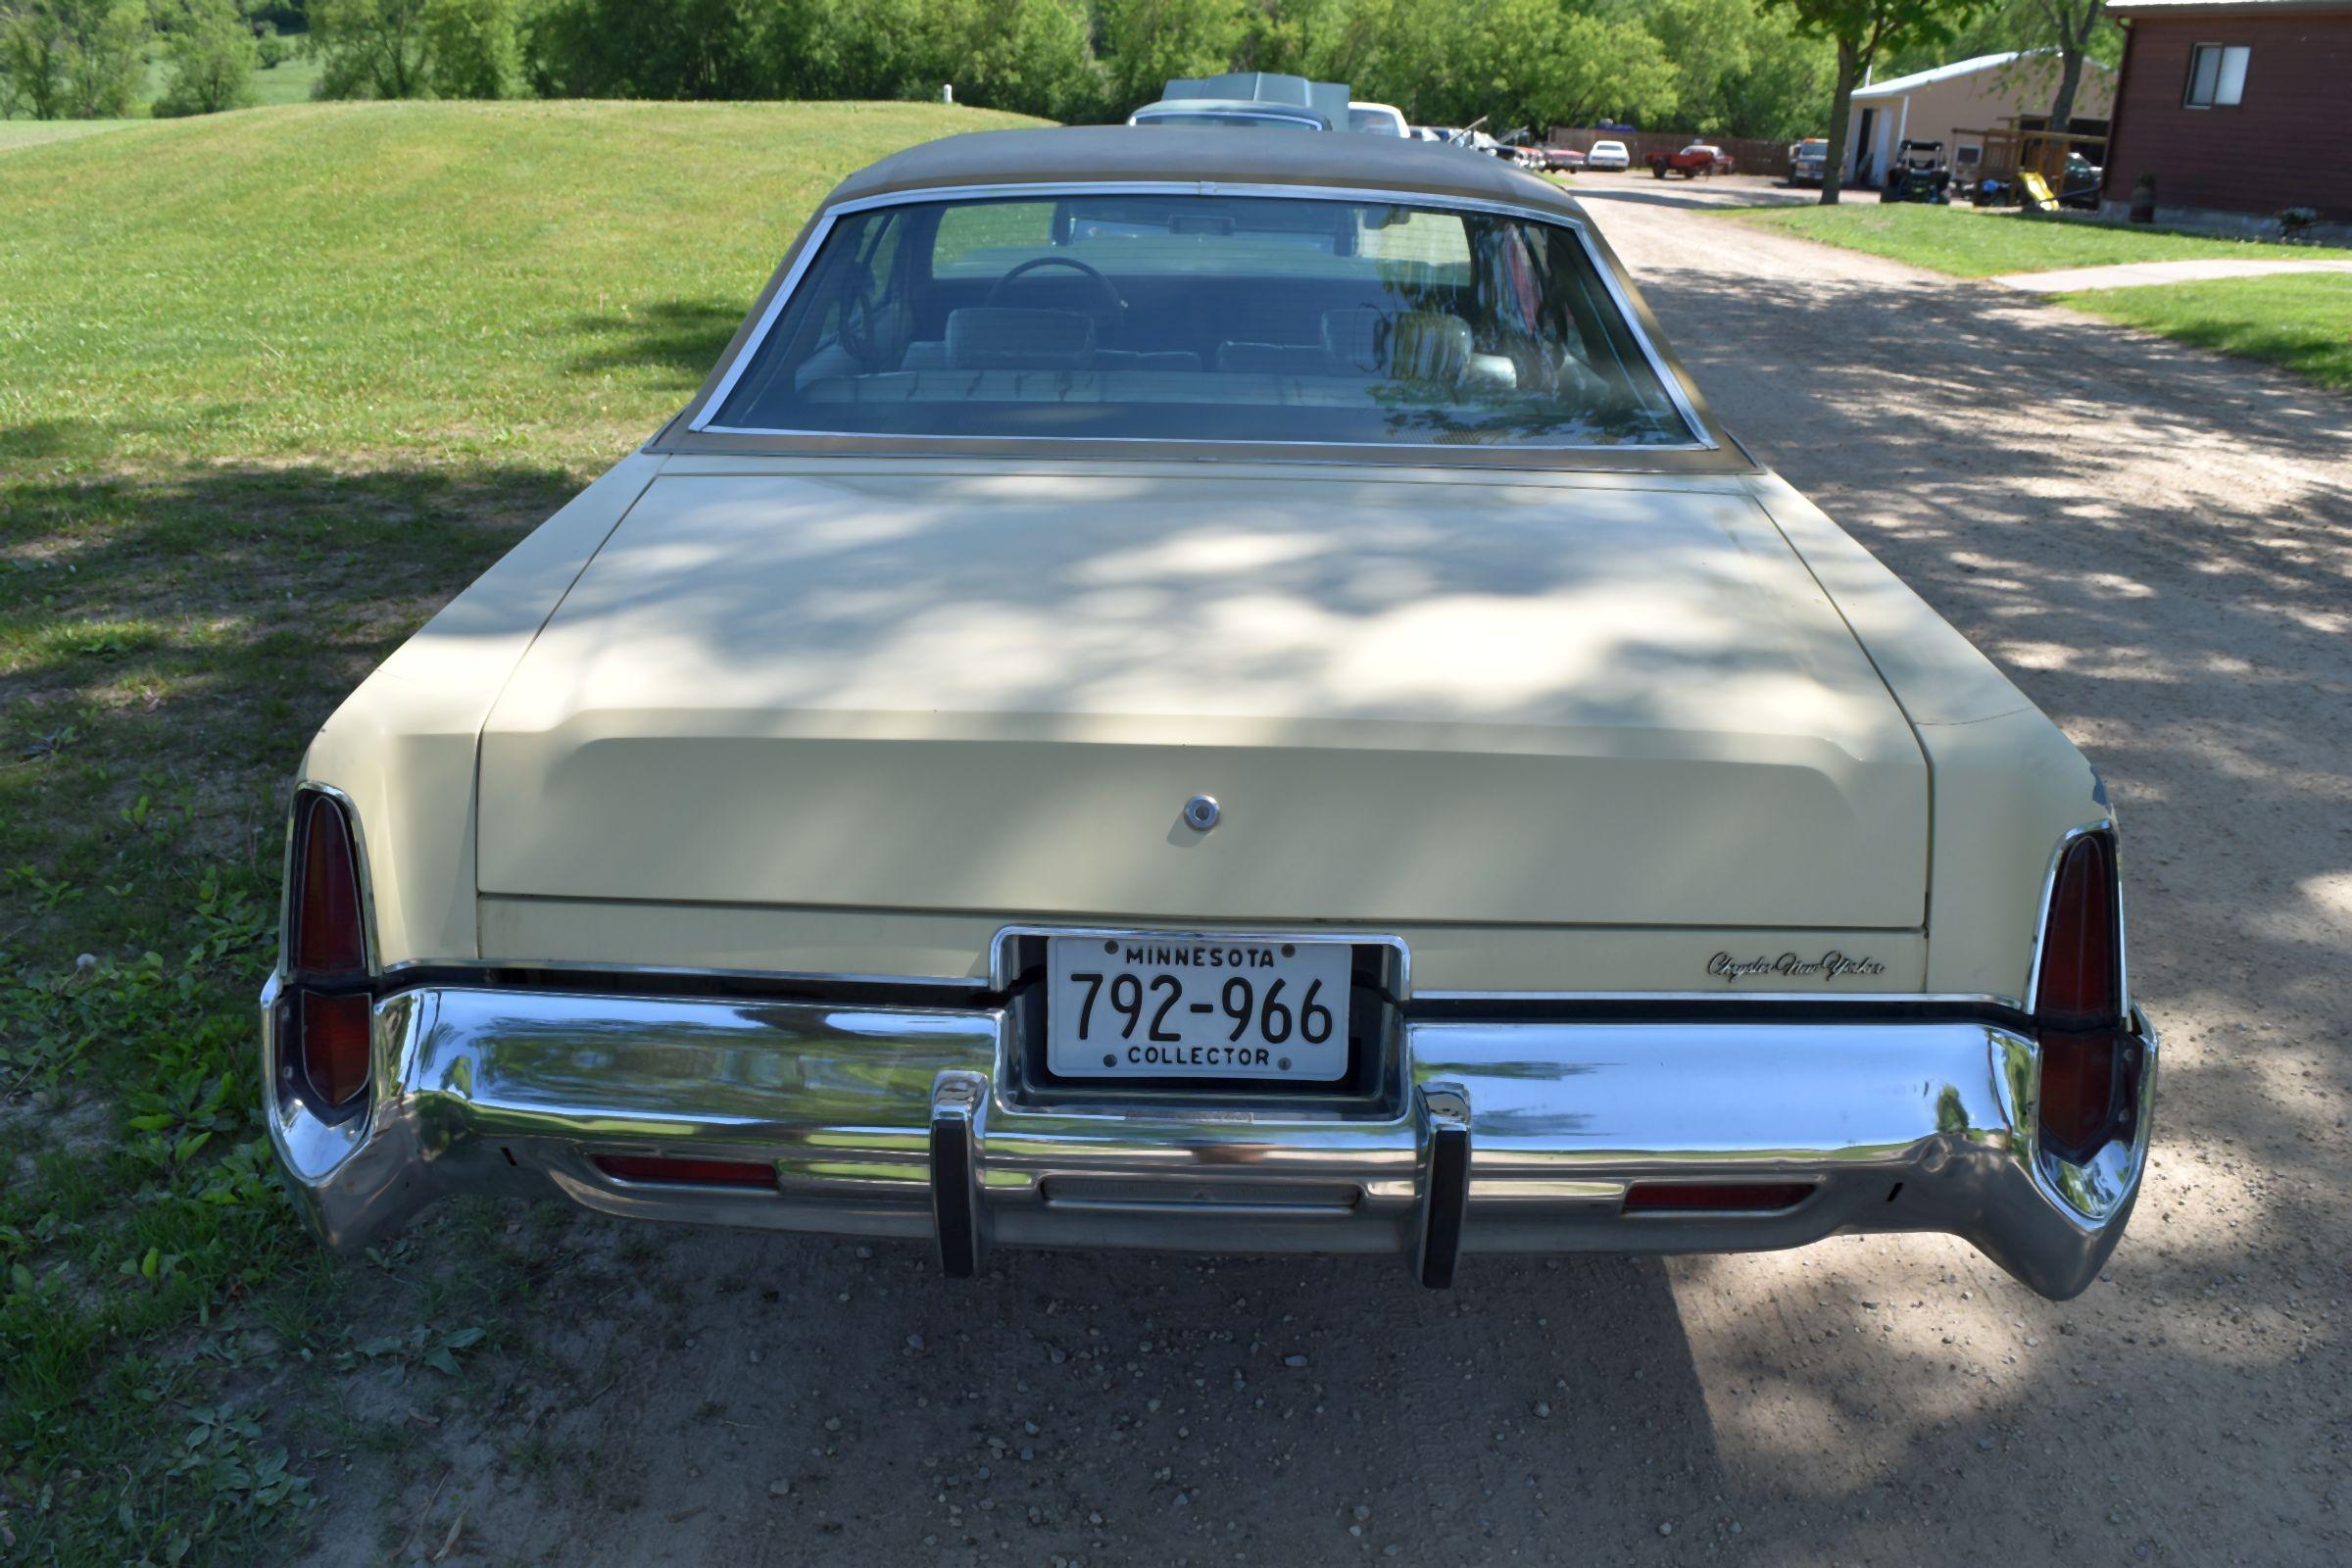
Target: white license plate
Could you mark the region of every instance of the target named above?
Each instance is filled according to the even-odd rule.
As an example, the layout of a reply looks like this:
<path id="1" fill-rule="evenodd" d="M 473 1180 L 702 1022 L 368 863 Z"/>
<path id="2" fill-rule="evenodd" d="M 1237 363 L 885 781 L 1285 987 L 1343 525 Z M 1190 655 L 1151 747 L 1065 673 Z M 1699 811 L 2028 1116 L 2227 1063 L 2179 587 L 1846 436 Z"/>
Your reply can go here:
<path id="1" fill-rule="evenodd" d="M 1200 1077 L 1335 1082 L 1348 1072 L 1348 1001 L 1352 949 L 1346 943 L 1132 934 L 1049 938 L 1048 1067 L 1062 1077 Z"/>

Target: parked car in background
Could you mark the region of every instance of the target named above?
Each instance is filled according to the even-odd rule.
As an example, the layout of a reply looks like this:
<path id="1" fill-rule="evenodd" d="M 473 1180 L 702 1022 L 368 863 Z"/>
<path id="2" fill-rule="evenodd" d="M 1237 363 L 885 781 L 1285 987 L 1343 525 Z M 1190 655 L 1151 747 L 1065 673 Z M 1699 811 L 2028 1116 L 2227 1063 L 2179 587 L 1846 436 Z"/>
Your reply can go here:
<path id="1" fill-rule="evenodd" d="M 1622 172 L 1631 168 L 1631 158 L 1625 142 L 1612 139 L 1602 139 L 1593 142 L 1586 155 L 1585 168 L 1594 171 Z"/>
<path id="2" fill-rule="evenodd" d="M 1544 167 L 1551 172 L 1572 172 L 1585 167 L 1586 155 L 1582 149 L 1562 147 L 1547 147 L 1542 150 Z"/>
<path id="3" fill-rule="evenodd" d="M 1986 658 L 1718 422 L 1602 237 L 1553 181 L 1400 140 L 1094 126 L 952 135 L 854 173 L 823 199 L 691 403 L 396 649 L 314 737 L 295 779 L 279 956 L 260 1008 L 265 1119 L 291 1197 L 334 1249 L 360 1254 L 425 1205 L 462 1193 L 555 1198 L 619 1216 L 928 1242 L 946 1273 L 972 1275 L 995 1247 L 1393 1254 L 1441 1287 L 1462 1254 L 1776 1250 L 1851 1232 L 1950 1232 L 2037 1292 L 2064 1298 L 2094 1281 L 2132 1213 L 2152 1134 L 2158 1046 L 2128 990 L 2114 809 L 2091 764 Z"/>
<path id="4" fill-rule="evenodd" d="M 1350 130 L 1400 137 L 1409 136 L 1409 128 L 1400 111 L 1389 105 L 1351 100 L 1348 110 L 1348 125 Z"/>
<path id="5" fill-rule="evenodd" d="M 1133 111 L 1127 122 L 1132 125 L 1344 130 L 1349 128 L 1349 93 L 1345 84 L 1313 82 L 1299 76 L 1265 73 L 1233 73 L 1202 78 L 1172 78 L 1165 83 L 1161 99 Z"/>
<path id="6" fill-rule="evenodd" d="M 1671 173 L 1693 179 L 1732 172 L 1733 162 L 1716 144 L 1692 143 L 1674 153 L 1651 153 L 1646 161 L 1654 176 L 1662 179 Z"/>
<path id="7" fill-rule="evenodd" d="M 1789 146 L 1790 172 L 1789 183 L 1800 186 L 1819 186 L 1825 182 L 1828 142 L 1826 138 L 1806 138 Z"/>
<path id="8" fill-rule="evenodd" d="M 2072 209 L 2096 210 L 2099 205 L 2103 180 L 2103 167 L 2091 162 L 2080 153 L 2071 151 L 2067 155 L 2063 173 L 2056 195 L 2061 205 Z"/>

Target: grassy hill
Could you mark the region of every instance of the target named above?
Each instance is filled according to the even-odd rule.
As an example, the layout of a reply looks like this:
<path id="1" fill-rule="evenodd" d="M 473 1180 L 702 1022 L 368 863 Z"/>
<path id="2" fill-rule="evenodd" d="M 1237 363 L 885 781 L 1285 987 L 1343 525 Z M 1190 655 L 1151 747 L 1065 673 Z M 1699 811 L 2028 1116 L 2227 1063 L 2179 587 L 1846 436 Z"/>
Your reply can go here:
<path id="1" fill-rule="evenodd" d="M 696 386 L 815 198 L 846 172 L 912 141 L 1020 122 L 975 111 L 906 105 L 312 105 L 142 124 L 0 154 L 0 1539 L 12 1563 L 272 1560 L 355 1463 L 399 1461 L 406 1410 L 469 1398 L 523 1342 L 534 1238 L 461 1206 L 361 1269 L 327 1265 L 271 1183 L 253 1084 L 253 1000 L 271 960 L 285 787 L 310 732 L 367 668 L 594 471 L 649 434 Z"/>
<path id="2" fill-rule="evenodd" d="M 78 142 L 19 149 L 0 162 L 0 455 L 308 457 L 336 462 L 362 451 L 445 456 L 493 450 L 576 461 L 625 450 L 691 391 L 815 198 L 844 174 L 913 140 L 1022 122 L 977 111 L 918 105 L 651 105 L 557 103 L 307 105 L 135 126 Z"/>

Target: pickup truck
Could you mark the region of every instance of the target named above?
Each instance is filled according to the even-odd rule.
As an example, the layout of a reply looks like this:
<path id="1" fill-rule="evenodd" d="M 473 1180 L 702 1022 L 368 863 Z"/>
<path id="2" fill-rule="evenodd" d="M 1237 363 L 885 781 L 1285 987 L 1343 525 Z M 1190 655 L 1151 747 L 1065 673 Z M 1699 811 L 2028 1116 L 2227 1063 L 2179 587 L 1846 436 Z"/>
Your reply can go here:
<path id="1" fill-rule="evenodd" d="M 1671 172 L 1694 179 L 1703 174 L 1708 175 L 1732 172 L 1733 161 L 1721 148 L 1710 144 L 1694 143 L 1673 154 L 1651 153 L 1647 161 L 1654 177 L 1663 179 Z"/>

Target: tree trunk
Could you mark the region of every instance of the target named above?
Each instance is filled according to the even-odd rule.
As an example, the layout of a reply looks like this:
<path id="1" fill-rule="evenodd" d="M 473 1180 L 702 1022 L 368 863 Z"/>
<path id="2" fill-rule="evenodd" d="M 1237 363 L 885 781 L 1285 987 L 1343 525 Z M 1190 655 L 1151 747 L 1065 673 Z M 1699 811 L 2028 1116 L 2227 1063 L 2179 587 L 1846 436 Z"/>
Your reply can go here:
<path id="1" fill-rule="evenodd" d="M 1854 44 L 1840 38 L 1837 46 L 1837 74 L 1820 204 L 1837 205 L 1839 201 L 1846 156 L 1852 97 L 1860 71 L 1860 52 Z"/>
<path id="2" fill-rule="evenodd" d="M 2083 65 L 2082 41 L 2071 35 L 2064 38 L 2061 44 L 2061 72 L 2055 99 L 2047 127 L 2050 133 L 2063 136 L 2069 132 Z M 2062 150 L 2070 144 L 2061 142 L 2050 145 Z M 2063 153 L 2057 161 L 2063 164 Z"/>

